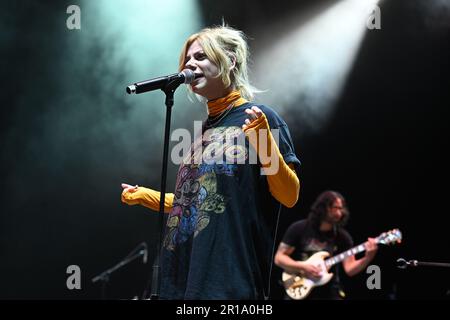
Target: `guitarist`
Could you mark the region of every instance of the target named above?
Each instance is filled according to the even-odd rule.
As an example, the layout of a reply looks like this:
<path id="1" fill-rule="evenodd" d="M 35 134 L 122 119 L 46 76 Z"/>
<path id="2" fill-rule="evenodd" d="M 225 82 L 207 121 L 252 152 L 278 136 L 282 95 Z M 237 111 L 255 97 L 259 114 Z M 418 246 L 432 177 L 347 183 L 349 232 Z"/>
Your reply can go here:
<path id="1" fill-rule="evenodd" d="M 275 264 L 289 273 L 302 275 L 310 279 L 320 279 L 320 268 L 306 261 L 311 255 L 319 251 L 327 251 L 332 256 L 349 249 L 353 246 L 353 241 L 350 235 L 343 227 L 349 218 L 349 214 L 344 197 L 336 191 L 326 191 L 319 195 L 311 208 L 307 219 L 294 222 L 287 230 L 275 256 Z M 335 273 L 333 278 L 325 285 L 314 288 L 306 298 L 310 299 L 329 299 L 338 300 L 346 298 L 339 279 L 339 272 L 340 264 L 332 267 L 329 272 Z M 354 276 L 366 268 L 376 255 L 377 245 L 374 238 L 369 238 L 365 244 L 366 252 L 364 257 L 357 260 L 352 256 L 342 262 L 343 268 L 348 276 Z"/>

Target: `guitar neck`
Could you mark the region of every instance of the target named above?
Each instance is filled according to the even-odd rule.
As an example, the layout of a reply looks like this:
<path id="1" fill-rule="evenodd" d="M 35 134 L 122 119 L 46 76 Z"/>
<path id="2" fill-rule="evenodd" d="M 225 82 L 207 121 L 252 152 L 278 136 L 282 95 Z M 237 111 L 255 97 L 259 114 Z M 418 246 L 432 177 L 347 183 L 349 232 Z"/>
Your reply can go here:
<path id="1" fill-rule="evenodd" d="M 366 249 L 364 243 L 363 243 L 337 255 L 332 257 L 325 260 L 325 266 L 330 267 L 345 260 L 346 259 L 354 255 L 365 251 Z"/>
<path id="2" fill-rule="evenodd" d="M 330 267 L 345 260 L 346 259 L 354 255 L 366 251 L 365 243 L 363 243 L 350 249 L 335 256 L 329 258 L 324 261 L 326 267 Z M 387 245 L 385 244 L 401 243 L 402 235 L 399 229 L 394 229 L 390 231 L 383 233 L 374 239 L 377 244 L 382 244 Z"/>

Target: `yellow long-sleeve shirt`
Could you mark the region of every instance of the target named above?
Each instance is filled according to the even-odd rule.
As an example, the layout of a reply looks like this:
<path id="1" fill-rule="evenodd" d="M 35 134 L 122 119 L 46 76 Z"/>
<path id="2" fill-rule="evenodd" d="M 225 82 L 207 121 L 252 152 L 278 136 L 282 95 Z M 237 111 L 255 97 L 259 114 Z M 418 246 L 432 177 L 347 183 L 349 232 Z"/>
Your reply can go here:
<path id="1" fill-rule="evenodd" d="M 263 112 L 262 116 L 247 125 L 244 131 L 253 147 L 257 152 L 263 167 L 266 172 L 269 189 L 274 198 L 287 207 L 293 207 L 298 200 L 300 188 L 300 182 L 295 172 L 293 164 L 287 165 L 283 158 L 270 130 L 270 127 L 266 117 Z M 261 139 L 267 143 L 266 147 L 261 147 Z M 275 172 L 272 171 L 275 167 Z"/>
<path id="2" fill-rule="evenodd" d="M 129 191 L 128 192 L 124 190 L 122 193 L 122 202 L 132 205 L 139 204 L 155 211 L 159 211 L 161 193 L 157 191 L 148 188 L 142 187 L 138 187 L 136 191 L 133 192 Z M 166 193 L 165 197 L 164 208 L 164 212 L 169 213 L 173 206 L 174 195 L 173 193 Z"/>

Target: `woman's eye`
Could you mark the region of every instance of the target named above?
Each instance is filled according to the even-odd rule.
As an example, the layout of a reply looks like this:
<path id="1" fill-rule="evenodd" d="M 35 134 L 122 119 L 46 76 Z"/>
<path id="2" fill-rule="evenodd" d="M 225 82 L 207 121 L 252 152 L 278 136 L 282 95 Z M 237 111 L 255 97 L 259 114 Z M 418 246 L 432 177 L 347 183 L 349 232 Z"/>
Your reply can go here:
<path id="1" fill-rule="evenodd" d="M 196 57 L 197 60 L 204 60 L 206 57 L 206 55 L 204 54 L 198 54 Z"/>

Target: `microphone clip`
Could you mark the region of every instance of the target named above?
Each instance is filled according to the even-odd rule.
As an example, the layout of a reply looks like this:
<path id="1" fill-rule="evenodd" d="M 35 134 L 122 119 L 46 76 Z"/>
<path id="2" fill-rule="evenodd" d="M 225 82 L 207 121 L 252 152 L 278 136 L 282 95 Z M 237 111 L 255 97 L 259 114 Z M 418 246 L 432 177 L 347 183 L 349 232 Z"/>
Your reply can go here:
<path id="1" fill-rule="evenodd" d="M 417 267 L 418 265 L 418 261 L 416 260 L 410 260 L 408 261 L 402 258 L 398 258 L 400 259 L 397 259 L 397 267 L 400 269 L 405 269 L 410 266 Z"/>

